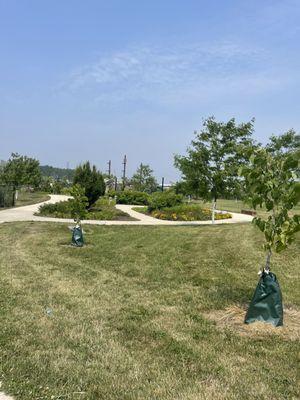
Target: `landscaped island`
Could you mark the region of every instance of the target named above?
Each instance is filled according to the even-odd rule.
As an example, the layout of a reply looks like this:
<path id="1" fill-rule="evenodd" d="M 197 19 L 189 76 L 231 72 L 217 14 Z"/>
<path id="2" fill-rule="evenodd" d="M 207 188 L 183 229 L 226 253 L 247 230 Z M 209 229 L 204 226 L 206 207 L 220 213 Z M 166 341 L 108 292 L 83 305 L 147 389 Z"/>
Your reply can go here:
<path id="1" fill-rule="evenodd" d="M 198 205 L 188 204 L 183 204 L 172 207 L 168 207 L 161 209 L 157 209 L 150 211 L 148 207 L 134 207 L 133 209 L 138 212 L 160 219 L 164 220 L 183 221 L 204 221 L 211 220 L 212 216 L 211 210 L 206 208 L 202 208 Z M 220 211 L 215 213 L 215 218 L 216 220 L 233 218 L 231 214 L 227 212 Z"/>
<path id="2" fill-rule="evenodd" d="M 104 197 L 99 199 L 88 209 L 86 218 L 84 219 L 91 220 L 116 220 L 131 221 L 135 219 L 131 217 L 126 213 L 116 208 L 114 201 Z M 72 204 L 71 206 L 72 199 L 68 199 L 70 200 L 60 202 L 53 204 L 44 204 L 39 208 L 39 212 L 34 215 L 40 216 L 57 218 L 61 218 L 72 219 Z"/>
<path id="3" fill-rule="evenodd" d="M 174 221 L 207 221 L 212 219 L 212 211 L 206 207 L 199 204 L 191 204 L 185 203 L 183 197 L 171 191 L 161 192 L 157 192 L 150 195 L 146 193 L 131 191 L 125 191 L 117 193 L 110 193 L 110 196 L 102 196 L 93 204 L 88 209 L 85 219 L 90 220 L 135 220 L 124 212 L 115 207 L 116 203 L 121 204 L 137 205 L 133 209 L 138 212 L 151 216 L 158 219 Z M 72 199 L 53 204 L 43 204 L 36 215 L 45 217 L 64 218 L 72 219 Z M 225 211 L 219 211 L 214 214 L 216 220 L 233 218 L 231 214 Z"/>

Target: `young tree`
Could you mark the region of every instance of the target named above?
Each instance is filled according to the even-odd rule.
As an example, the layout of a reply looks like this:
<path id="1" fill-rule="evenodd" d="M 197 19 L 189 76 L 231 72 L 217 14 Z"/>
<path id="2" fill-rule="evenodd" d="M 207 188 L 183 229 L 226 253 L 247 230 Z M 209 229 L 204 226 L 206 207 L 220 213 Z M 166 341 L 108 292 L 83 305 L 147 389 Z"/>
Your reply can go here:
<path id="1" fill-rule="evenodd" d="M 32 186 L 36 188 L 40 184 L 41 180 L 41 174 L 39 166 L 39 161 L 35 159 L 25 156 L 20 155 L 17 153 L 12 153 L 10 158 L 3 168 L 1 178 L 2 182 L 13 187 L 14 192 L 21 186 L 25 185 Z"/>
<path id="2" fill-rule="evenodd" d="M 105 193 L 105 185 L 103 177 L 101 173 L 97 170 L 96 166 L 91 167 L 89 162 L 86 163 L 77 167 L 75 171 L 73 183 L 82 186 L 85 190 L 85 194 L 88 199 L 88 205 L 89 207 L 96 202 L 99 197 Z"/>
<path id="3" fill-rule="evenodd" d="M 87 214 L 88 199 L 85 195 L 85 190 L 78 184 L 76 184 L 71 188 L 70 193 L 72 197 L 73 198 L 69 200 L 71 205 L 71 214 L 77 224 L 80 224 L 82 220 L 86 218 Z"/>
<path id="4" fill-rule="evenodd" d="M 149 167 L 151 166 L 147 165 L 141 163 L 135 174 L 132 176 L 131 181 L 134 190 L 144 192 L 150 193 L 156 191 L 158 185 L 156 180 L 154 176 L 153 175 L 153 170 Z"/>
<path id="5" fill-rule="evenodd" d="M 281 294 L 275 274 L 270 272 L 270 263 L 272 251 L 279 252 L 283 251 L 293 242 L 296 232 L 300 231 L 300 215 L 292 215 L 291 210 L 300 202 L 300 183 L 297 179 L 300 163 L 300 150 L 284 151 L 285 146 L 277 146 L 275 150 L 270 150 L 274 143 L 284 143 L 281 136 L 276 139 L 272 136 L 271 143 L 264 148 L 256 149 L 250 157 L 250 165 L 241 168 L 240 173 L 245 177 L 246 191 L 248 195 L 248 201 L 254 209 L 264 206 L 270 214 L 267 218 L 255 217 L 253 223 L 264 233 L 264 248 L 267 252 L 265 265 L 261 272 L 261 278 L 247 313 L 245 322 L 249 323 L 259 319 L 273 323 L 276 327 L 283 324 L 283 316 Z"/>
<path id="6" fill-rule="evenodd" d="M 181 172 L 187 188 L 191 193 L 204 199 L 212 201 L 212 223 L 214 223 L 215 210 L 217 199 L 223 196 L 235 195 L 241 184 L 241 179 L 238 175 L 238 169 L 246 160 L 247 152 L 244 150 L 254 146 L 252 138 L 254 119 L 247 123 L 237 124 L 234 118 L 225 123 L 216 121 L 213 116 L 204 121 L 203 128 L 199 133 L 195 132 L 195 137 L 187 151 L 187 156 L 175 155 L 175 165 Z"/>

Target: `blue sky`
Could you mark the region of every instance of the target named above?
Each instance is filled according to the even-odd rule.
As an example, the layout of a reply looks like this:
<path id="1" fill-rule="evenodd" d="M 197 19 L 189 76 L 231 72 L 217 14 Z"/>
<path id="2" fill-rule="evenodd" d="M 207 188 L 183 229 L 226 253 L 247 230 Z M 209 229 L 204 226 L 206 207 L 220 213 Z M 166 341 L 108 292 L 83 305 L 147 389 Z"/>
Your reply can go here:
<path id="1" fill-rule="evenodd" d="M 123 155 L 127 154 L 129 175 L 133 172 L 140 162 L 150 163 L 157 177 L 165 176 L 167 181 L 177 179 L 178 173 L 173 166 L 173 154 L 182 154 L 193 137 L 193 131 L 200 128 L 203 118 L 213 115 L 221 121 L 234 117 L 240 122 L 256 117 L 256 138 L 264 142 L 271 133 L 279 134 L 291 128 L 300 131 L 300 0 L 213 0 L 207 1 L 193 0 L 106 0 L 58 0 L 46 1 L 0 0 L 0 159 L 7 159 L 12 151 L 36 157 L 44 164 L 66 167 L 67 161 L 72 168 L 85 159 L 95 163 L 101 170 L 105 170 L 108 159 L 112 159 L 112 170 L 120 176 Z"/>

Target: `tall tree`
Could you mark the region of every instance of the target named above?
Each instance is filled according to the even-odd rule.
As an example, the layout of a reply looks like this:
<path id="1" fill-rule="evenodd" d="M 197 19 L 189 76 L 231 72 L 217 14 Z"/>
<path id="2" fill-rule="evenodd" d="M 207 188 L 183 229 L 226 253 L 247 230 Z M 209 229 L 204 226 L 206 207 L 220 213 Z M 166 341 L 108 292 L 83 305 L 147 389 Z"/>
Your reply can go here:
<path id="1" fill-rule="evenodd" d="M 235 195 L 240 191 L 241 183 L 241 179 L 238 175 L 238 170 L 241 165 L 247 161 L 247 150 L 254 145 L 252 138 L 254 119 L 246 123 L 236 124 L 235 119 L 231 119 L 227 122 L 217 122 L 214 117 L 210 117 L 203 122 L 203 129 L 199 132 L 195 132 L 195 139 L 191 142 L 191 146 L 187 150 L 187 156 L 175 155 L 175 166 L 180 170 L 187 189 L 190 193 L 203 198 L 203 199 L 212 201 L 212 220 L 213 224 L 217 199 L 224 196 Z"/>
<path id="2" fill-rule="evenodd" d="M 10 185 L 15 189 L 17 189 L 21 186 L 26 185 L 36 187 L 40 184 L 41 180 L 41 174 L 39 166 L 39 161 L 33 158 L 28 157 L 20 155 L 17 153 L 12 153 L 10 158 L 3 168 L 2 173 L 2 180 L 5 184 Z"/>
<path id="3" fill-rule="evenodd" d="M 158 185 L 156 180 L 154 176 L 153 175 L 153 171 L 150 167 L 149 165 L 144 165 L 146 164 L 141 163 L 139 167 L 131 179 L 131 184 L 134 190 L 150 193 L 156 191 Z"/>
<path id="4" fill-rule="evenodd" d="M 84 163 L 86 164 L 81 165 L 76 168 L 73 181 L 74 185 L 78 184 L 85 189 L 85 195 L 88 199 L 88 205 L 90 206 L 96 202 L 99 197 L 105 193 L 105 185 L 103 177 L 101 173 L 97 169 L 94 164 L 92 168 L 89 162 Z"/>
<path id="5" fill-rule="evenodd" d="M 286 155 L 290 153 L 292 153 L 299 149 L 300 149 L 300 135 L 296 133 L 296 131 L 292 129 L 290 129 L 290 130 L 283 134 L 278 136 L 274 135 L 271 136 L 269 142 L 266 146 L 266 150 L 271 153 L 275 155 Z"/>

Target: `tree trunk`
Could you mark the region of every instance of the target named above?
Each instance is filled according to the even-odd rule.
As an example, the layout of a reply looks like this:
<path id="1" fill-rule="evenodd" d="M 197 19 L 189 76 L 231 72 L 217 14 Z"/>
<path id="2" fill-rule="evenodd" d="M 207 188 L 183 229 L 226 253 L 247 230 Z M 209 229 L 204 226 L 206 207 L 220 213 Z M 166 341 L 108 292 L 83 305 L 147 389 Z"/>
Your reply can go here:
<path id="1" fill-rule="evenodd" d="M 14 207 L 16 202 L 16 188 L 17 187 L 13 186 L 13 191 L 12 204 L 13 208 Z"/>
<path id="2" fill-rule="evenodd" d="M 270 249 L 267 255 L 266 262 L 265 268 L 264 266 L 264 271 L 267 273 L 271 272 L 270 271 L 270 261 L 272 253 Z"/>
<path id="3" fill-rule="evenodd" d="M 215 214 L 216 204 L 216 200 L 217 199 L 213 198 L 212 205 L 212 224 L 215 224 Z"/>

